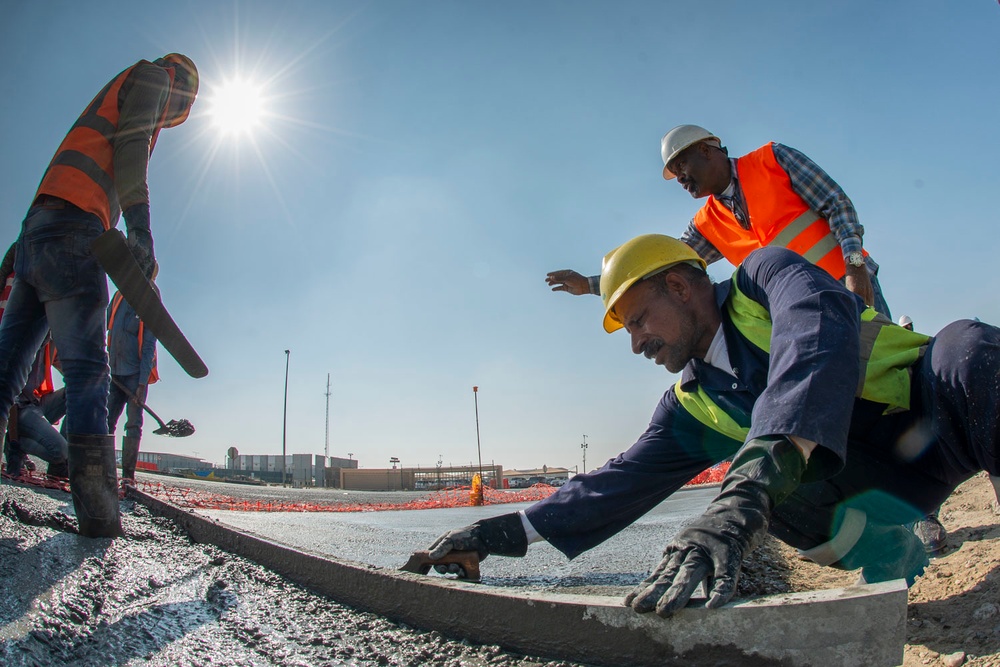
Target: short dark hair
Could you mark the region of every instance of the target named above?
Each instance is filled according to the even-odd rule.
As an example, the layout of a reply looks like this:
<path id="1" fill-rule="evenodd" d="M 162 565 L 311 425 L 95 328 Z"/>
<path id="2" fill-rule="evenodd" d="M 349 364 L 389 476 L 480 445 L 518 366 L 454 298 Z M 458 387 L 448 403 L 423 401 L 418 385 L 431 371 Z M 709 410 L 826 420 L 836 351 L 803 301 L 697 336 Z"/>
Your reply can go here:
<path id="1" fill-rule="evenodd" d="M 689 282 L 696 283 L 703 280 L 711 284 L 711 279 L 705 271 L 699 267 L 685 262 L 681 262 L 649 277 L 643 280 L 653 280 L 653 287 L 659 294 L 667 294 L 667 290 L 665 282 L 656 278 L 664 277 L 670 273 L 677 273 L 683 275 Z"/>

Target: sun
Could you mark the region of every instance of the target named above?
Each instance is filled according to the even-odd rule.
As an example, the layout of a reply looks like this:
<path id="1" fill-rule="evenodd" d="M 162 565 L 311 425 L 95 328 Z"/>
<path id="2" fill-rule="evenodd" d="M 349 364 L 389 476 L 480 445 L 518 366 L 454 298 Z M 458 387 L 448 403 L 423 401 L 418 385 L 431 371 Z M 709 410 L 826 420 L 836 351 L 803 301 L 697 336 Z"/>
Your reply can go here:
<path id="1" fill-rule="evenodd" d="M 248 80 L 234 79 L 225 82 L 214 91 L 210 99 L 210 107 L 208 111 L 214 126 L 223 133 L 237 135 L 251 133 L 260 123 L 265 114 L 264 99 L 261 86 Z"/>

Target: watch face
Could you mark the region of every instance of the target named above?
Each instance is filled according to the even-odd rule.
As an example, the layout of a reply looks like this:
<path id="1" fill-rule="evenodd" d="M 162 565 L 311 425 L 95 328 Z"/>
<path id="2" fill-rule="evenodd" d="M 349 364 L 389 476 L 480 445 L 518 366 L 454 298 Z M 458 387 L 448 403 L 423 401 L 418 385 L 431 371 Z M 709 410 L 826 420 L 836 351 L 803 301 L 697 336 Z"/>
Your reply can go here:
<path id="1" fill-rule="evenodd" d="M 860 252 L 853 252 L 849 254 L 848 263 L 855 267 L 859 267 L 864 265 L 864 255 Z"/>

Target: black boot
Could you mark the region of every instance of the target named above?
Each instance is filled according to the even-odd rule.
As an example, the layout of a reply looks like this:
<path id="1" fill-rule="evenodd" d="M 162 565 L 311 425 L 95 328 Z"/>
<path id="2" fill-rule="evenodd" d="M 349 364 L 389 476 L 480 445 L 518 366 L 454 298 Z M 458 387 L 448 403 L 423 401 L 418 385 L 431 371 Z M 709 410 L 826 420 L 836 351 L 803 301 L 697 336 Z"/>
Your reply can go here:
<path id="1" fill-rule="evenodd" d="M 48 463 L 46 475 L 49 479 L 58 480 L 63 480 L 68 479 L 69 475 L 68 468 L 68 464 L 66 459 L 61 458 Z"/>
<path id="2" fill-rule="evenodd" d="M 135 473 L 138 457 L 140 438 L 126 436 L 123 438 L 122 459 L 122 482 L 127 484 L 126 480 L 130 480 L 133 485 L 135 480 Z"/>
<path id="3" fill-rule="evenodd" d="M 110 435 L 70 435 L 68 441 L 68 460 L 70 488 L 81 535 L 87 537 L 115 537 L 121 535 L 120 514 L 118 501 L 116 469 L 114 451 L 114 437 Z"/>
<path id="4" fill-rule="evenodd" d="M 7 438 L 5 442 L 4 451 L 4 455 L 6 463 L 6 472 L 9 477 L 19 477 L 27 468 L 27 456 L 21 449 L 17 442 Z"/>

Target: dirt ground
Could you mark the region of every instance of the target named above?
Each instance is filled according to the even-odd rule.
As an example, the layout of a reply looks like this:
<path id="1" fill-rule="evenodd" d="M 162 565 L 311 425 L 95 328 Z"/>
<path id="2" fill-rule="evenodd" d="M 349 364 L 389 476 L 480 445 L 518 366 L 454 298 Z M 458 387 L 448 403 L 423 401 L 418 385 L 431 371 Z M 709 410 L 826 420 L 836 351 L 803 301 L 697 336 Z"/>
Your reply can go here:
<path id="1" fill-rule="evenodd" d="M 75 536 L 75 521 L 66 515 L 68 494 L 0 485 L 0 631 L 0 664 L 12 666 L 185 665 L 297 665 L 386 665 L 462 667 L 576 667 L 576 663 L 551 661 L 508 653 L 495 646 L 478 646 L 396 624 L 379 617 L 347 608 L 297 586 L 255 564 L 207 545 L 192 544 L 176 527 L 128 501 L 123 502 L 123 523 L 129 540 L 81 540 Z M 947 548 L 910 590 L 904 667 L 948 665 L 1000 666 L 1000 515 L 994 514 L 992 488 L 985 476 L 978 476 L 960 487 L 942 508 L 941 519 L 950 534 Z M 855 582 L 859 573 L 834 571 L 797 559 L 794 551 L 772 540 L 746 561 L 739 595 L 842 587 Z"/>

